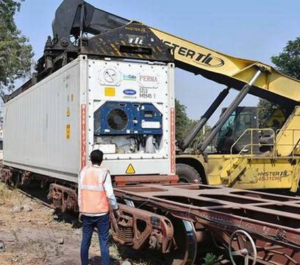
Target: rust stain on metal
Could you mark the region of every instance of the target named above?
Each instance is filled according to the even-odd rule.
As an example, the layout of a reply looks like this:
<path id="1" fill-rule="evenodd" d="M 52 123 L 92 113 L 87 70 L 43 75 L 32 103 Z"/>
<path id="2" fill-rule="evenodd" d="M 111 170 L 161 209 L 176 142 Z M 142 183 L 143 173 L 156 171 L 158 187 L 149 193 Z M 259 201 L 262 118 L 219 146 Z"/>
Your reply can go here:
<path id="1" fill-rule="evenodd" d="M 52 201 L 52 206 L 55 208 L 59 209 L 63 212 L 69 211 L 72 212 L 78 212 L 77 194 L 75 190 L 61 185 L 56 184 L 52 184 L 51 183 L 49 192 L 48 199 Z"/>
<path id="2" fill-rule="evenodd" d="M 137 250 L 143 248 L 147 243 L 151 247 L 149 248 L 159 250 L 163 253 L 170 253 L 171 243 L 173 239 L 174 230 L 170 220 L 168 218 L 152 213 L 124 205 L 121 205 L 120 208 L 121 216 L 120 220 L 116 220 L 113 213 L 110 214 L 112 222 L 113 237 L 115 241 L 119 242 L 120 244 L 133 246 L 131 247 Z"/>

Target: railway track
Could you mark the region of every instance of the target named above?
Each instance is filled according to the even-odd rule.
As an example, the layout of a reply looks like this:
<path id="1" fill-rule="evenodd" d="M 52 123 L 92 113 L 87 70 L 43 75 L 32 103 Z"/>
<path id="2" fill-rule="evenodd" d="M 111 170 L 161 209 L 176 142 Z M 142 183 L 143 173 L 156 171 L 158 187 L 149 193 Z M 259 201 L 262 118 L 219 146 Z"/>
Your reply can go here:
<path id="1" fill-rule="evenodd" d="M 38 198 L 23 190 L 18 188 L 18 192 L 19 192 L 25 196 L 43 205 L 44 206 L 45 206 L 51 209 L 55 209 L 55 206 L 51 205 L 53 204 L 48 203 L 43 200 Z"/>

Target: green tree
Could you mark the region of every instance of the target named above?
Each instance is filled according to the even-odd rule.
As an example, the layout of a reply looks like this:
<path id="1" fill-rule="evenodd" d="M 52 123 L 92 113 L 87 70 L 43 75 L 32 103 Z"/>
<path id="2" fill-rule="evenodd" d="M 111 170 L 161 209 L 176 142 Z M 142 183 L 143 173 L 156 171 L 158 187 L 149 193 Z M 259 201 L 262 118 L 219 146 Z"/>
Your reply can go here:
<path id="1" fill-rule="evenodd" d="M 201 130 L 191 143 L 190 146 L 191 147 L 196 147 L 205 137 L 210 131 L 211 130 L 211 126 L 207 125 L 205 125 L 205 127 L 201 129 Z M 200 120 L 190 120 L 187 130 L 187 133 L 195 127 L 199 121 Z"/>
<path id="2" fill-rule="evenodd" d="M 272 61 L 276 66 L 279 71 L 285 74 L 300 80 L 300 37 L 299 37 L 295 39 L 297 40 L 289 41 L 288 42 L 285 48 L 284 46 L 283 52 L 279 53 L 279 55 L 271 57 Z"/>
<path id="3" fill-rule="evenodd" d="M 9 0 L 0 0 L 0 95 L 3 96 L 4 94 L 4 89 L 7 89 L 8 91 L 12 91 L 14 87 L 14 79 L 25 77 L 30 71 L 33 54 L 31 45 L 28 43 L 28 39 L 22 35 L 20 30 L 18 30 L 14 20 L 14 16 L 20 9 L 21 4 L 24 0 L 17 1 Z"/>
<path id="4" fill-rule="evenodd" d="M 299 80 L 300 80 L 300 37 L 299 37 L 292 41 L 288 41 L 287 45 L 284 48 L 282 52 L 275 56 L 270 57 L 272 61 L 278 70 L 283 73 Z M 279 108 L 279 106 L 270 102 L 266 100 L 260 99 L 258 106 L 260 126 L 264 126 L 267 120 L 267 119 L 274 110 L 275 109 Z"/>
<path id="5" fill-rule="evenodd" d="M 175 111 L 176 115 L 175 119 L 176 135 L 175 133 L 176 140 L 180 140 L 184 139 L 185 135 L 186 135 L 187 129 L 189 125 L 190 121 L 186 113 L 186 106 L 182 105 L 176 98 L 175 103 Z"/>
<path id="6" fill-rule="evenodd" d="M 198 122 L 198 120 L 193 120 L 189 118 L 186 112 L 186 106 L 182 104 L 176 98 L 175 102 L 176 118 L 175 117 L 176 134 L 175 136 L 177 141 L 182 140 L 186 137 L 189 132 Z M 193 146 L 201 141 L 203 137 L 203 132 L 202 130 L 195 138 L 190 145 L 190 147 L 194 147 Z M 205 131 L 207 132 L 211 129 L 210 126 L 206 125 L 205 127 Z"/>

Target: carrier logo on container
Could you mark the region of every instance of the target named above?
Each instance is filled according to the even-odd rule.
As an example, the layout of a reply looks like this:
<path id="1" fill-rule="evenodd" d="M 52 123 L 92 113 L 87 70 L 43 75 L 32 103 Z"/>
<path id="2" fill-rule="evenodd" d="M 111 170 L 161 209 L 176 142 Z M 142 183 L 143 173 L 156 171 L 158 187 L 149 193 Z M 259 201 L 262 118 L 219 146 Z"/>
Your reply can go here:
<path id="1" fill-rule="evenodd" d="M 136 81 L 137 80 L 137 76 L 129 74 L 123 74 L 123 80 L 126 81 Z"/>
<path id="2" fill-rule="evenodd" d="M 125 89 L 123 92 L 125 95 L 132 96 L 136 94 L 137 92 L 135 90 L 131 89 Z"/>

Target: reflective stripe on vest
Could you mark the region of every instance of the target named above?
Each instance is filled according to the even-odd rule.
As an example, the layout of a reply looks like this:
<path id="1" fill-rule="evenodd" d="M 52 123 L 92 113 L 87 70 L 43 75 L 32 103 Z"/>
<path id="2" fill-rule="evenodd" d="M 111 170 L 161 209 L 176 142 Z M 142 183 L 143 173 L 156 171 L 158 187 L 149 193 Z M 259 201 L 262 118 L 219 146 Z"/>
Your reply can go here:
<path id="1" fill-rule="evenodd" d="M 96 214 L 105 213 L 109 211 L 109 204 L 104 188 L 103 184 L 105 180 L 108 171 L 106 169 L 94 167 L 87 167 L 82 170 L 80 177 L 79 189 L 80 195 L 80 212 L 83 213 Z"/>

